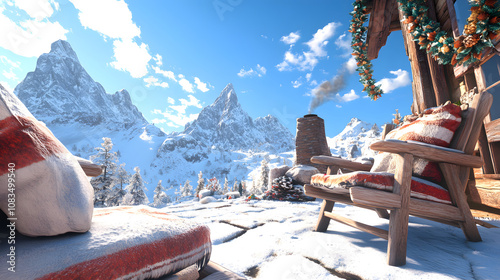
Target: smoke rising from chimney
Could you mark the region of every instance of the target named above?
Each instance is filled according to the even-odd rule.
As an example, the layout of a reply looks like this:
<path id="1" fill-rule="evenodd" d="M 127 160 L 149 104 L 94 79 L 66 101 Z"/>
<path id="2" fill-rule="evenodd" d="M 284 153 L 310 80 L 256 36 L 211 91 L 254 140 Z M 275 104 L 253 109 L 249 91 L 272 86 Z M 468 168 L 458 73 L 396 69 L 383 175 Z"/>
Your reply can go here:
<path id="1" fill-rule="evenodd" d="M 331 79 L 322 83 L 317 87 L 313 89 L 311 93 L 313 97 L 309 107 L 309 113 L 311 113 L 318 107 L 328 101 L 335 99 L 340 91 L 345 88 L 346 84 L 347 77 L 354 72 L 355 66 L 353 68 L 353 61 L 349 60 L 349 61 L 343 64 L 338 72 L 338 74 Z"/>

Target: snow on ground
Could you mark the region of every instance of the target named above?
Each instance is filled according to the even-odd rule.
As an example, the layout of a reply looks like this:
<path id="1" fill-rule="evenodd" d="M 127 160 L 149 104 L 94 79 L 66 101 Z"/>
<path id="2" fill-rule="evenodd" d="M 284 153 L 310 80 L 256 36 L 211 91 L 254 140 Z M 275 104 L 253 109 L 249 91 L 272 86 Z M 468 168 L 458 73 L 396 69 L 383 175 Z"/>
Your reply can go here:
<path id="1" fill-rule="evenodd" d="M 386 264 L 387 241 L 372 235 L 332 221 L 326 233 L 320 233 L 311 231 L 317 220 L 321 202 L 296 203 L 269 201 L 247 201 L 241 200 L 224 200 L 204 205 L 194 201 L 186 202 L 163 208 L 163 211 L 200 222 L 210 227 L 213 244 L 213 250 L 211 260 L 250 279 L 398 279 L 500 279 L 500 228 L 487 229 L 483 227 L 478 227 L 484 242 L 475 243 L 466 241 L 461 229 L 410 216 L 407 256 L 407 264 L 402 267 L 393 267 Z M 351 206 L 336 204 L 334 211 L 349 218 L 388 230 L 388 221 L 379 218 L 375 212 Z M 500 227 L 500 221 L 487 221 L 493 224 Z"/>

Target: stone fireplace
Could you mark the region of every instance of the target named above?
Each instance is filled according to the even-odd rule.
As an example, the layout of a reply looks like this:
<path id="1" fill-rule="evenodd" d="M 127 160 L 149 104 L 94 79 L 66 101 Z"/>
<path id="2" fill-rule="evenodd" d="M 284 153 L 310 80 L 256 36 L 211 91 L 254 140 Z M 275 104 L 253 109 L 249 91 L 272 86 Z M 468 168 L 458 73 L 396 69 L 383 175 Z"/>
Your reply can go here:
<path id="1" fill-rule="evenodd" d="M 325 133 L 324 120 L 315 114 L 309 114 L 297 119 L 296 146 L 296 165 L 307 165 L 316 167 L 321 173 L 326 173 L 327 166 L 310 163 L 311 156 L 324 155 L 331 156 L 330 150 L 328 146 Z"/>

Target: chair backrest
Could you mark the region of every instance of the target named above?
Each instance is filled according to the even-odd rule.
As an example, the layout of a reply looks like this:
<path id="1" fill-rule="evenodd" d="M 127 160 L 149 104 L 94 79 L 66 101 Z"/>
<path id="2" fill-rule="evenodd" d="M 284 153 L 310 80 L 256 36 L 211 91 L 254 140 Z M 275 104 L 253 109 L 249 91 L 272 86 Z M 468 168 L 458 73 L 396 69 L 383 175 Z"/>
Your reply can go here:
<path id="1" fill-rule="evenodd" d="M 450 147 L 456 149 L 460 150 L 467 154 L 472 154 L 479 137 L 484 118 L 488 115 L 493 101 L 493 97 L 490 93 L 483 91 L 475 96 L 467 111 L 462 114 L 462 125 L 457 130 L 451 143 Z"/>

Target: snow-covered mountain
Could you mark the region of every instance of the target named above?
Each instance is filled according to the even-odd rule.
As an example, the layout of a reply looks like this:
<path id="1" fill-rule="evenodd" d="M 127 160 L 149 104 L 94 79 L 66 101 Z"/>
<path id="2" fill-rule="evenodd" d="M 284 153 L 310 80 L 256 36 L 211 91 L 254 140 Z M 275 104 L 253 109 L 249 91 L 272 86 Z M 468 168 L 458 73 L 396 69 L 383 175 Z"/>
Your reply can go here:
<path id="1" fill-rule="evenodd" d="M 132 102 L 129 93 L 125 90 L 121 90 L 113 94 L 106 93 L 102 85 L 92 79 L 82 66 L 76 54 L 67 41 L 59 40 L 51 44 L 51 51 L 40 56 L 37 61 L 36 68 L 33 72 L 29 72 L 23 81 L 15 87 L 14 92 L 32 113 L 35 117 L 44 122 L 65 145 L 74 152 L 86 156 L 91 153 L 93 148 L 102 141 L 102 137 L 110 137 L 128 140 L 142 136 L 143 138 L 164 137 L 165 135 L 160 129 L 148 123 L 142 114 Z"/>
<path id="2" fill-rule="evenodd" d="M 181 178 L 192 177 L 200 171 L 205 172 L 205 176 L 221 178 L 226 177 L 232 181 L 235 177 L 239 180 L 246 179 L 249 172 L 256 168 L 264 157 L 282 163 L 284 159 L 288 157 L 288 164 L 292 164 L 293 153 L 289 153 L 294 149 L 294 136 L 273 116 L 269 115 L 263 118 L 258 118 L 254 120 L 242 109 L 232 84 L 228 84 L 221 93 L 214 103 L 204 108 L 193 122 L 187 124 L 183 132 L 169 135 L 158 149 L 157 156 L 151 166 L 158 169 L 178 184 Z M 279 155 L 288 152 L 286 155 Z"/>
<path id="3" fill-rule="evenodd" d="M 158 128 L 147 121 L 131 100 L 129 93 L 125 89 L 109 95 L 103 87 L 88 74 L 80 63 L 76 54 L 68 42 L 60 40 L 53 43 L 50 52 L 40 56 L 34 71 L 27 74 L 24 80 L 16 87 L 14 92 L 35 116 L 46 124 L 63 144 L 76 155 L 87 158 L 95 153 L 94 148 L 100 146 L 103 137 L 110 137 L 114 143 L 113 151 L 120 151 L 120 162 L 126 163 L 126 169 L 130 172 L 136 166 L 140 167 L 144 180 L 151 184 L 156 184 L 161 178 L 166 186 L 183 183 L 187 178 L 194 183 L 200 170 L 206 179 L 215 176 L 221 180 L 225 177 L 231 180 L 246 180 L 249 173 L 260 165 L 261 159 L 266 158 L 275 164 L 286 162 L 292 164 L 294 144 L 294 137 L 273 115 L 253 120 L 242 108 L 232 84 L 228 84 L 214 103 L 204 108 L 196 120 L 186 125 L 184 132 L 166 135 Z M 153 188 L 149 187 L 148 197 L 152 198 Z"/>
<path id="4" fill-rule="evenodd" d="M 382 130 L 375 124 L 367 123 L 356 118 L 352 118 L 341 133 L 332 138 L 327 137 L 327 142 L 332 154 L 347 159 L 356 160 L 360 160 L 363 158 L 371 158 L 375 157 L 376 153 L 369 148 L 370 144 L 380 139 Z"/>

